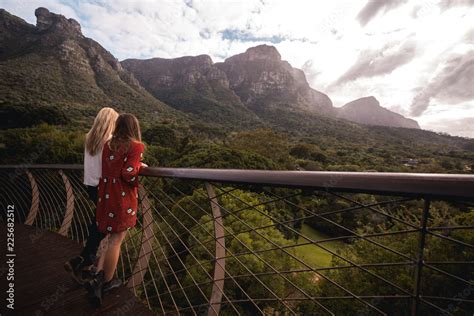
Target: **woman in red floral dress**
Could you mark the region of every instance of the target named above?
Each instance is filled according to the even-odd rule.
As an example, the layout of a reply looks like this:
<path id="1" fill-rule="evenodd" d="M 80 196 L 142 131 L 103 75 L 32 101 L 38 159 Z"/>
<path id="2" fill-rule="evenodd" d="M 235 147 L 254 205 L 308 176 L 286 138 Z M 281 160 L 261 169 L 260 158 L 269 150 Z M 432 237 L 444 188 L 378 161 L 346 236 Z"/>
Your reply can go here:
<path id="1" fill-rule="evenodd" d="M 115 273 L 120 252 L 120 247 L 128 229 L 136 225 L 138 206 L 138 176 L 144 151 L 138 119 L 131 114 L 120 114 L 116 122 L 116 126 L 111 140 L 105 143 L 102 156 L 102 176 L 99 183 L 96 217 L 98 231 L 109 235 L 108 246 L 103 260 L 100 260 L 97 269 L 98 273 L 94 279 L 86 285 L 93 305 L 100 306 L 102 299 L 102 288 L 104 283 L 111 282 Z"/>

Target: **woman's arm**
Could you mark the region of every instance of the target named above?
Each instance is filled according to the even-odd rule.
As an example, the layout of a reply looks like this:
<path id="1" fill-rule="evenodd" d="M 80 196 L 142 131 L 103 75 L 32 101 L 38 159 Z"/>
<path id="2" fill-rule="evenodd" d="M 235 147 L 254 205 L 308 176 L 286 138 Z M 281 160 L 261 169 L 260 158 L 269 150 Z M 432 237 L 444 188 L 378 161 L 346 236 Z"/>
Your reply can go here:
<path id="1" fill-rule="evenodd" d="M 138 186 L 138 175 L 141 165 L 142 155 L 144 151 L 144 146 L 141 142 L 137 144 L 131 144 L 130 149 L 125 158 L 125 162 L 122 169 L 121 174 L 123 180 L 128 183 L 132 186 Z"/>

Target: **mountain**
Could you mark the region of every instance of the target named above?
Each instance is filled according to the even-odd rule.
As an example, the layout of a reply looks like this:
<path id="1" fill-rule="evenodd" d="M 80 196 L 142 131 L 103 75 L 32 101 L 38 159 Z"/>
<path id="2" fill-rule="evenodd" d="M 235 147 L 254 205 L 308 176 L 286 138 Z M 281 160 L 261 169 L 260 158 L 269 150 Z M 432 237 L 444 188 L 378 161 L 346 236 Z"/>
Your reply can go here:
<path id="1" fill-rule="evenodd" d="M 184 119 L 187 117 L 153 97 L 144 89 L 130 72 L 123 68 L 121 64 L 113 55 L 92 39 L 83 36 L 79 23 L 73 19 L 68 19 L 61 15 L 52 13 L 45 8 L 38 8 L 35 12 L 37 19 L 36 27 L 0 8 L 0 102 L 2 115 L 7 126 L 16 118 L 19 112 L 36 111 L 49 109 L 56 113 L 78 120 L 82 117 L 94 115 L 101 106 L 112 106 L 122 111 L 130 111 L 142 117 L 154 112 L 156 118 L 169 120 Z"/>
<path id="2" fill-rule="evenodd" d="M 229 82 L 225 73 L 214 65 L 211 58 L 207 55 L 189 56 L 171 59 L 155 58 L 145 60 L 133 59 L 128 59 L 121 62 L 124 67 L 136 76 L 141 85 L 157 98 L 165 102 L 176 109 L 194 114 L 201 119 L 207 122 L 215 122 L 223 124 L 235 124 L 249 127 L 260 123 L 260 119 L 241 102 L 239 97 L 229 88 Z"/>
<path id="3" fill-rule="evenodd" d="M 340 118 L 362 124 L 412 128 L 419 128 L 418 123 L 381 107 L 374 97 L 363 98 L 352 102 L 339 109 L 333 107 L 330 97 L 310 87 L 302 70 L 292 67 L 288 62 L 282 60 L 275 46 L 261 45 L 248 49 L 243 53 L 227 58 L 224 62 L 214 63 L 208 55 L 190 56 L 171 59 L 155 58 L 145 60 L 129 59 L 122 61 L 122 65 L 136 77 L 142 86 L 157 98 L 179 110 L 194 114 L 201 119 L 210 122 L 237 124 L 241 126 L 254 126 L 263 121 L 282 126 L 294 126 L 295 120 L 311 120 L 316 124 L 321 124 L 320 116 Z"/>
<path id="4" fill-rule="evenodd" d="M 276 137 L 288 139 L 288 148 L 300 142 L 318 146 L 324 154 L 309 157 L 318 160 L 319 167 L 331 170 L 354 170 L 355 164 L 372 170 L 371 163 L 381 166 L 391 166 L 386 171 L 399 171 L 399 161 L 409 158 L 432 164 L 435 172 L 440 164 L 449 165 L 445 160 L 447 156 L 456 157 L 455 170 L 461 170 L 472 161 L 470 152 L 474 148 L 472 140 L 421 130 L 415 122 L 382 108 L 374 98 L 365 98 L 352 102 L 341 109 L 334 108 L 328 96 L 311 88 L 303 72 L 282 59 L 275 47 L 264 45 L 250 48 L 245 52 L 215 64 L 207 55 L 171 59 L 127 60 L 122 63 L 98 43 L 82 34 L 80 24 L 73 20 L 40 8 L 36 10 L 37 22 L 34 26 L 0 8 L 0 159 L 3 163 L 34 162 L 80 162 L 83 137 L 83 133 L 101 106 L 110 106 L 137 114 L 143 124 L 144 139 L 148 142 L 149 154 L 156 161 L 170 162 L 180 157 L 193 159 L 195 149 L 208 148 L 194 157 L 218 163 L 228 160 L 228 150 L 218 154 L 208 145 L 232 146 L 235 139 L 246 139 L 251 144 L 265 145 L 270 154 L 277 148 L 268 144 L 269 139 L 255 135 L 268 135 L 268 129 L 252 129 L 263 126 L 271 128 L 271 133 L 279 132 Z M 289 161 L 285 168 L 292 168 L 293 161 Z M 380 125 L 401 126 L 410 128 L 389 127 Z"/>
<path id="5" fill-rule="evenodd" d="M 378 125 L 392 127 L 399 127 L 420 129 L 417 121 L 410 119 L 382 107 L 377 99 L 373 95 L 355 100 L 346 104 L 337 110 L 337 117 L 349 120 L 360 124 L 371 125 Z"/>
<path id="6" fill-rule="evenodd" d="M 273 46 L 260 45 L 228 58 L 224 62 L 214 63 L 208 55 L 179 57 L 173 59 L 155 58 L 144 60 L 130 59 L 120 62 L 98 43 L 82 34 L 80 25 L 77 21 L 50 12 L 44 8 L 38 8 L 35 12 L 38 23 L 34 26 L 0 8 L 0 113 L 4 119 L 3 128 L 18 125 L 17 118 L 29 116 L 46 117 L 48 123 L 56 124 L 72 120 L 83 121 L 83 117 L 92 117 L 101 106 L 112 106 L 121 111 L 130 111 L 148 121 L 162 120 L 189 121 L 197 118 L 207 123 L 215 123 L 235 129 L 244 129 L 269 125 L 286 129 L 303 128 L 311 130 L 331 129 L 335 125 L 348 124 L 343 119 L 365 124 L 414 128 L 419 128 L 417 123 L 381 107 L 376 99 L 372 97 L 356 100 L 339 109 L 333 107 L 329 96 L 310 87 L 302 70 L 292 67 Z"/>
<path id="7" fill-rule="evenodd" d="M 275 108 L 280 109 L 306 112 L 329 115 L 333 113 L 332 103 L 328 96 L 311 88 L 306 80 L 305 74 L 302 70 L 294 68 L 286 61 L 281 60 L 281 56 L 275 47 L 266 45 L 261 45 L 250 48 L 245 52 L 228 58 L 223 63 L 216 63 L 216 66 L 226 74 L 229 81 L 230 87 L 240 98 L 244 104 L 258 114 Z"/>
<path id="8" fill-rule="evenodd" d="M 256 127 L 263 122 L 286 126 L 290 125 L 285 118 L 296 115 L 303 118 L 308 115 L 334 115 L 334 109 L 328 96 L 311 88 L 308 83 L 302 70 L 294 68 L 287 62 L 281 60 L 281 56 L 274 46 L 265 45 L 250 48 L 244 53 L 233 56 L 220 63 L 213 63 L 211 58 L 206 55 L 181 57 L 172 59 L 154 58 L 145 60 L 129 59 L 122 61 L 122 65 L 136 77 L 142 86 L 157 98 L 182 111 L 194 114 L 202 120 L 227 124 L 236 124 L 247 127 Z"/>

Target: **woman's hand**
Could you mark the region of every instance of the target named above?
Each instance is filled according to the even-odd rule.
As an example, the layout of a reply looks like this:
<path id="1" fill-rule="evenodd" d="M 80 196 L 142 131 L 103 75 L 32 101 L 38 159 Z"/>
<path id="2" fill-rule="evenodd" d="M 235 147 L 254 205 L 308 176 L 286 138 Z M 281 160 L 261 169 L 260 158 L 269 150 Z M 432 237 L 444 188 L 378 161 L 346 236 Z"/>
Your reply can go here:
<path id="1" fill-rule="evenodd" d="M 142 162 L 141 163 L 141 167 L 148 167 L 148 165 Z"/>

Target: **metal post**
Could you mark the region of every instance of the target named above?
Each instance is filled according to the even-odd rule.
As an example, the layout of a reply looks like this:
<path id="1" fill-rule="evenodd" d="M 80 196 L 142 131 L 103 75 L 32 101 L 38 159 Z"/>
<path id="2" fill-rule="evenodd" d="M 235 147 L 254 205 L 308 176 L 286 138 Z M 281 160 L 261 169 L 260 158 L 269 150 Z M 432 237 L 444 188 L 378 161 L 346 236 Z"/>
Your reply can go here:
<path id="1" fill-rule="evenodd" d="M 215 243 L 215 250 L 214 271 L 212 291 L 207 316 L 214 316 L 219 314 L 224 289 L 225 267 L 225 242 L 223 221 L 221 213 L 213 187 L 206 181 L 205 185 L 211 204 L 212 213 L 214 221 Z"/>
<path id="2" fill-rule="evenodd" d="M 140 184 L 139 188 L 139 192 L 141 199 L 141 208 L 143 221 L 142 224 L 142 234 L 141 241 L 140 252 L 131 277 L 127 283 L 127 287 L 135 289 L 136 286 L 141 284 L 143 281 L 149 265 L 149 259 L 153 250 L 152 240 L 154 232 L 153 218 L 151 204 L 148 198 L 147 192 L 143 185 Z"/>
<path id="3" fill-rule="evenodd" d="M 425 197 L 423 212 L 420 224 L 419 239 L 419 243 L 417 261 L 416 269 L 415 274 L 415 285 L 414 289 L 411 316 L 418 316 L 420 312 L 419 310 L 420 296 L 420 289 L 422 273 L 422 268 L 424 264 L 424 255 L 425 241 L 427 229 L 427 223 L 429 216 L 430 200 Z"/>
<path id="4" fill-rule="evenodd" d="M 60 229 L 58 233 L 66 237 L 72 222 L 74 213 L 74 198 L 75 200 L 73 189 L 71 184 L 68 178 L 64 172 L 62 171 L 64 170 L 59 170 L 59 174 L 61 175 L 63 182 L 65 186 L 66 194 L 66 210 Z"/>

